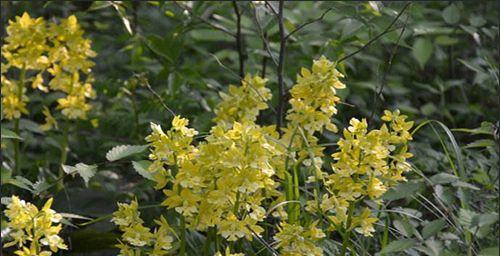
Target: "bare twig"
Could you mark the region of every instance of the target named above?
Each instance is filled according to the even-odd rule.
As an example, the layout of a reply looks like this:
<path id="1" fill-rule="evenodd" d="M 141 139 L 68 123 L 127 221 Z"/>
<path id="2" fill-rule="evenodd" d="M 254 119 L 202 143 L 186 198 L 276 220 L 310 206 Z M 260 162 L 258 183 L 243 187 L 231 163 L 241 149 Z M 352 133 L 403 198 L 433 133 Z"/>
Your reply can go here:
<path id="1" fill-rule="evenodd" d="M 265 78 L 266 74 L 267 61 L 267 57 L 265 56 L 263 56 L 262 59 L 262 68 L 261 77 L 264 78 Z M 267 38 L 267 32 L 265 32 L 263 38 L 263 48 L 265 51 L 267 44 L 266 45 Z"/>
<path id="2" fill-rule="evenodd" d="M 284 1 L 280 0 L 279 5 L 279 11 L 277 16 L 278 20 L 280 39 L 280 44 L 279 59 L 277 71 L 278 81 L 278 101 L 277 126 L 276 128 L 280 135 L 282 134 L 281 128 L 283 125 L 283 117 L 285 101 L 285 87 L 283 78 L 285 55 L 286 44 L 285 31 L 283 19 L 284 5 Z"/>
<path id="3" fill-rule="evenodd" d="M 311 24 L 319 21 L 323 19 L 325 15 L 333 9 L 333 7 L 332 7 L 330 8 L 329 8 L 319 17 L 313 20 L 307 22 L 303 24 L 296 28 L 287 35 L 286 35 L 285 39 L 287 39 L 295 33 L 307 26 Z"/>
<path id="4" fill-rule="evenodd" d="M 392 27 L 401 16 L 407 8 L 408 7 L 411 5 L 411 2 L 408 2 L 402 9 L 399 13 L 395 18 L 383 32 L 373 38 L 364 45 L 359 49 L 352 53 L 338 60 L 338 63 L 342 62 L 347 59 L 353 56 L 362 51 L 368 47 L 384 35 L 390 32 L 391 27 Z"/>
<path id="5" fill-rule="evenodd" d="M 242 78 L 244 75 L 244 65 L 245 57 L 242 46 L 241 24 L 241 14 L 239 10 L 237 2 L 234 0 L 232 2 L 233 6 L 236 16 L 236 25 L 237 29 L 236 36 L 236 47 L 238 52 L 239 58 L 239 74 Z"/>
<path id="6" fill-rule="evenodd" d="M 232 70 L 221 62 L 218 57 L 214 54 L 211 53 L 207 53 L 210 55 L 216 60 L 219 65 L 225 69 L 232 75 L 238 78 L 238 80 L 239 80 L 243 79 L 243 77 L 239 75 Z"/>
<path id="7" fill-rule="evenodd" d="M 267 1 L 265 1 L 265 5 L 275 14 L 273 15 L 279 16 L 278 12 L 276 10 L 272 5 L 273 4 L 271 4 Z"/>
<path id="8" fill-rule="evenodd" d="M 254 19 L 257 26 L 258 31 L 260 36 L 262 40 L 264 45 L 264 49 L 269 55 L 275 65 L 278 66 L 278 62 L 272 52 L 269 45 L 269 41 L 267 37 L 267 33 L 263 31 L 263 29 L 258 18 L 256 9 L 254 9 Z"/>
<path id="9" fill-rule="evenodd" d="M 387 68 L 382 77 L 380 87 L 378 91 L 379 92 L 375 92 L 374 97 L 374 101 L 371 113 L 369 119 L 368 123 L 370 124 L 373 119 L 375 111 L 376 111 L 379 100 L 381 96 L 386 83 L 387 83 L 387 77 L 388 73 L 390 73 L 392 67 L 392 63 L 395 55 L 400 45 L 400 41 L 406 29 L 407 24 L 409 16 L 410 15 L 408 15 L 405 20 L 403 27 L 399 35 L 395 46 L 393 47 L 389 57 L 388 64 Z"/>
<path id="10" fill-rule="evenodd" d="M 146 88 L 158 99 L 161 104 L 171 115 L 175 117 L 176 115 L 174 111 L 165 104 L 162 98 L 151 86 L 146 78 L 138 74 L 134 75 L 139 79 Z"/>
<path id="11" fill-rule="evenodd" d="M 186 11 L 190 13 L 189 14 L 198 19 L 202 22 L 208 25 L 213 28 L 223 32 L 233 37 L 236 37 L 236 34 L 233 33 L 224 27 L 218 24 L 213 23 L 210 21 L 202 17 L 194 15 L 191 8 L 188 7 L 181 4 L 176 1 L 173 1 L 177 6 Z"/>

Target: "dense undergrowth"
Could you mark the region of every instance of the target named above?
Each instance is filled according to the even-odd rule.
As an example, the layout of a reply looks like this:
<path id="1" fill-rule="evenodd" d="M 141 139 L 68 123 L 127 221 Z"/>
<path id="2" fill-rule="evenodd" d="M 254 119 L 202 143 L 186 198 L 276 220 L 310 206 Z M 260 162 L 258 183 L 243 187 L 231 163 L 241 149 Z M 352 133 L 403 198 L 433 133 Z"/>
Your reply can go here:
<path id="1" fill-rule="evenodd" d="M 126 2 L 2 2 L 2 162 L 1 173 L 2 211 L 2 253 L 9 255 L 466 255 L 498 255 L 498 159 L 499 150 L 498 113 L 498 2 L 428 2 L 424 3 L 251 1 L 247 2 Z"/>

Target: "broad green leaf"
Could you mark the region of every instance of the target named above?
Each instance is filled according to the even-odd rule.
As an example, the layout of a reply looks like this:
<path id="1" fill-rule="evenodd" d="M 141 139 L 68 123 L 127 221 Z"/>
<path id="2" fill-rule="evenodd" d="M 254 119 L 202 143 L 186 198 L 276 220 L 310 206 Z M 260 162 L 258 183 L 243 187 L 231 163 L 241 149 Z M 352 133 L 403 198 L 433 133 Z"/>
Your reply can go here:
<path id="1" fill-rule="evenodd" d="M 115 161 L 132 155 L 137 154 L 142 152 L 148 148 L 148 145 L 122 145 L 114 147 L 106 153 L 106 159 L 109 161 Z"/>
<path id="2" fill-rule="evenodd" d="M 433 51 L 433 46 L 431 41 L 427 38 L 418 38 L 414 43 L 412 53 L 414 57 L 417 61 L 422 69 L 426 66 L 425 65 L 428 61 L 432 55 Z"/>
<path id="3" fill-rule="evenodd" d="M 438 173 L 440 174 L 433 175 L 430 179 L 433 183 L 434 184 L 445 184 L 454 182 L 459 180 L 460 179 L 456 176 L 451 174 L 445 173 Z"/>
<path id="4" fill-rule="evenodd" d="M 18 187 L 29 191 L 33 193 L 34 192 L 33 187 L 33 183 L 29 180 L 21 176 L 17 176 L 13 178 L 15 179 L 10 179 L 8 182 L 8 183 Z"/>
<path id="5" fill-rule="evenodd" d="M 500 250 L 498 246 L 496 247 L 492 247 L 486 248 L 480 251 L 478 255 L 479 256 L 496 256 L 500 255 Z"/>
<path id="6" fill-rule="evenodd" d="M 452 4 L 447 7 L 444 10 L 442 14 L 443 18 L 447 24 L 456 24 L 460 19 L 460 11 L 456 5 L 454 4 Z"/>
<path id="7" fill-rule="evenodd" d="M 390 189 L 383 195 L 383 199 L 388 200 L 396 200 L 404 198 L 410 198 L 418 192 L 423 190 L 424 189 L 424 185 L 422 182 L 410 181 L 409 182 L 401 183 L 397 185 L 397 186 Z"/>
<path id="8" fill-rule="evenodd" d="M 36 195 L 38 195 L 47 190 L 51 187 L 52 187 L 53 184 L 51 184 L 44 180 L 40 180 L 35 183 L 34 183 L 32 187 L 33 187 L 33 193 Z"/>
<path id="9" fill-rule="evenodd" d="M 133 161 L 132 160 L 132 164 L 135 171 L 142 176 L 147 179 L 155 181 L 151 173 L 147 170 L 151 163 L 152 162 L 144 160 L 142 161 L 137 161 L 139 162 Z"/>
<path id="10" fill-rule="evenodd" d="M 438 219 L 430 222 L 426 224 L 422 230 L 422 235 L 424 239 L 426 239 L 436 234 L 442 230 L 446 225 L 446 221 L 442 219 Z"/>
<path id="11" fill-rule="evenodd" d="M 379 252 L 382 254 L 385 254 L 394 252 L 398 252 L 403 251 L 407 249 L 411 248 L 416 244 L 414 240 L 412 239 L 399 239 L 401 240 L 396 240 L 391 242 Z"/>
<path id="12" fill-rule="evenodd" d="M 476 72 L 481 73 L 485 73 L 484 69 L 478 65 L 469 61 L 463 59 L 459 59 L 457 60 L 468 68 Z"/>
<path id="13" fill-rule="evenodd" d="M 437 44 L 447 46 L 456 44 L 460 42 L 460 40 L 456 38 L 447 36 L 448 35 L 442 35 L 437 37 L 436 36 L 435 43 Z"/>
<path id="14" fill-rule="evenodd" d="M 74 166 L 62 165 L 62 166 L 64 172 L 73 176 L 78 173 L 83 179 L 86 185 L 88 185 L 88 181 L 94 176 L 97 170 L 97 165 L 88 165 L 83 163 L 79 163 Z"/>
<path id="15" fill-rule="evenodd" d="M 1 131 L 1 139 L 12 139 L 23 140 L 23 138 L 19 136 L 19 135 L 12 131 L 6 128 L 2 128 Z"/>

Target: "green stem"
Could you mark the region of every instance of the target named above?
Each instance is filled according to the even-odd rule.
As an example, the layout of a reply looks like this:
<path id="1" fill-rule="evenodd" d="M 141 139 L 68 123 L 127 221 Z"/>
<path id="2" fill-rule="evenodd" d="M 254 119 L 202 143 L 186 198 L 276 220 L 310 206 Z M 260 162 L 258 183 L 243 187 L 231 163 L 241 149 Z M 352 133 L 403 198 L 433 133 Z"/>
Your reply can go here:
<path id="1" fill-rule="evenodd" d="M 61 190 L 64 186 L 63 178 L 65 175 L 62 165 L 64 165 L 66 162 L 69 149 L 68 147 L 69 137 L 68 133 L 69 125 L 67 120 L 65 120 L 63 131 L 63 141 L 61 145 L 61 146 L 60 167 L 58 177 L 59 175 L 59 182 L 57 186 L 57 191 Z"/>
<path id="2" fill-rule="evenodd" d="M 183 215 L 181 215 L 180 218 L 180 229 L 181 227 L 180 236 L 181 239 L 180 244 L 180 250 L 179 255 L 184 256 L 186 255 L 186 228 L 185 219 Z"/>
<path id="3" fill-rule="evenodd" d="M 20 165 L 20 141 L 18 140 L 14 140 L 14 169 L 16 174 L 19 175 L 21 170 Z M 19 101 L 22 101 L 23 92 L 24 86 L 24 82 L 26 73 L 26 69 L 23 67 L 20 72 L 19 80 L 19 84 L 17 88 L 17 95 L 16 95 Z M 19 135 L 20 134 L 20 130 L 19 119 L 21 118 L 16 118 L 14 122 L 14 132 Z"/>
<path id="4" fill-rule="evenodd" d="M 354 211 L 355 203 L 356 202 L 352 202 L 349 207 L 348 212 L 348 214 L 346 226 L 346 231 L 344 237 L 343 236 L 342 250 L 340 255 L 346 255 L 347 249 L 348 245 L 349 247 L 351 231 L 352 216 Z"/>
<path id="5" fill-rule="evenodd" d="M 298 165 L 297 164 L 293 166 L 293 200 L 298 201 L 299 201 L 300 195 L 299 186 L 298 167 Z M 299 219 L 300 213 L 300 204 L 293 204 L 293 218 L 290 219 L 291 223 L 292 224 L 297 223 Z"/>

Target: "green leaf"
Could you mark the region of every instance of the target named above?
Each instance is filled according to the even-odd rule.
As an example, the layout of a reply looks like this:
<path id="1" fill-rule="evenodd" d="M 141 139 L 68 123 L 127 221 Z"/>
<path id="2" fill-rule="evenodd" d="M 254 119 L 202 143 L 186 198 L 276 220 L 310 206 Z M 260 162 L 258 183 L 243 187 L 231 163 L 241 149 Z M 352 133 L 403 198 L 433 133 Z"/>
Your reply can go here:
<path id="1" fill-rule="evenodd" d="M 92 220 L 92 218 L 90 218 L 83 216 L 71 213 L 59 213 L 63 218 L 70 219 L 79 219 L 88 220 Z"/>
<path id="2" fill-rule="evenodd" d="M 1 185 L 8 183 L 8 182 L 11 178 L 12 174 L 12 170 L 8 169 L 3 166 L 1 166 L 0 172 L 1 170 L 0 180 L 0 184 L 3 184 Z"/>
<path id="3" fill-rule="evenodd" d="M 434 184 L 445 184 L 454 182 L 459 180 L 460 179 L 456 176 L 451 174 L 445 173 L 440 173 L 430 177 L 430 179 L 433 183 Z"/>
<path id="4" fill-rule="evenodd" d="M 485 70 L 484 72 L 483 68 L 476 64 L 466 60 L 460 59 L 457 60 L 468 68 L 476 72 L 481 73 L 485 73 Z"/>
<path id="5" fill-rule="evenodd" d="M 464 148 L 479 148 L 490 147 L 495 146 L 495 142 L 493 140 L 487 139 L 479 139 L 481 140 L 477 140 L 466 145 Z"/>
<path id="6" fill-rule="evenodd" d="M 433 46 L 431 40 L 427 38 L 418 38 L 414 43 L 412 53 L 414 57 L 417 61 L 422 69 L 426 66 L 425 65 L 432 55 L 433 51 Z"/>
<path id="7" fill-rule="evenodd" d="M 442 16 L 446 23 L 451 24 L 455 24 L 459 22 L 460 18 L 460 11 L 456 5 L 454 4 L 452 4 L 450 5 L 443 10 Z"/>
<path id="8" fill-rule="evenodd" d="M 494 127 L 492 123 L 488 122 L 482 122 L 480 127 L 473 129 L 461 128 L 451 129 L 454 131 L 469 133 L 475 135 L 480 134 L 489 135 L 493 135 L 494 129 Z"/>
<path id="9" fill-rule="evenodd" d="M 424 239 L 426 239 L 436 234 L 442 230 L 446 225 L 446 221 L 442 219 L 438 219 L 430 222 L 425 225 L 422 231 L 422 235 Z"/>
<path id="10" fill-rule="evenodd" d="M 21 176 L 17 176 L 13 179 L 9 179 L 8 183 L 18 187 L 29 191 L 33 193 L 34 192 L 33 187 L 33 183 L 29 180 Z"/>
<path id="11" fill-rule="evenodd" d="M 482 250 L 479 252 L 478 256 L 496 256 L 500 255 L 500 251 L 499 247 L 489 247 L 491 248 L 486 248 Z"/>
<path id="12" fill-rule="evenodd" d="M 415 245 L 415 241 L 411 239 L 399 239 L 401 240 L 397 240 L 393 241 L 390 243 L 380 251 L 381 254 L 385 254 L 394 252 L 398 252 L 411 248 Z"/>
<path id="13" fill-rule="evenodd" d="M 1 131 L 1 139 L 12 139 L 23 140 L 23 138 L 19 136 L 19 135 L 12 131 L 8 129 L 4 128 L 2 128 Z"/>
<path id="14" fill-rule="evenodd" d="M 137 161 L 139 162 L 133 161 L 132 160 L 132 164 L 135 171 L 142 176 L 147 179 L 155 181 L 151 173 L 147 170 L 150 165 L 151 165 L 151 162 L 146 160 L 142 160 L 144 161 Z"/>
<path id="15" fill-rule="evenodd" d="M 109 161 L 115 161 L 132 155 L 137 154 L 142 152 L 148 148 L 148 145 L 122 145 L 114 147 L 106 153 L 106 159 Z"/>
<path id="16" fill-rule="evenodd" d="M 62 167 L 64 172 L 73 176 L 78 173 L 83 179 L 86 185 L 87 186 L 88 186 L 88 182 L 95 174 L 97 170 L 97 165 L 88 165 L 83 163 L 79 163 L 74 166 L 62 165 Z"/>

